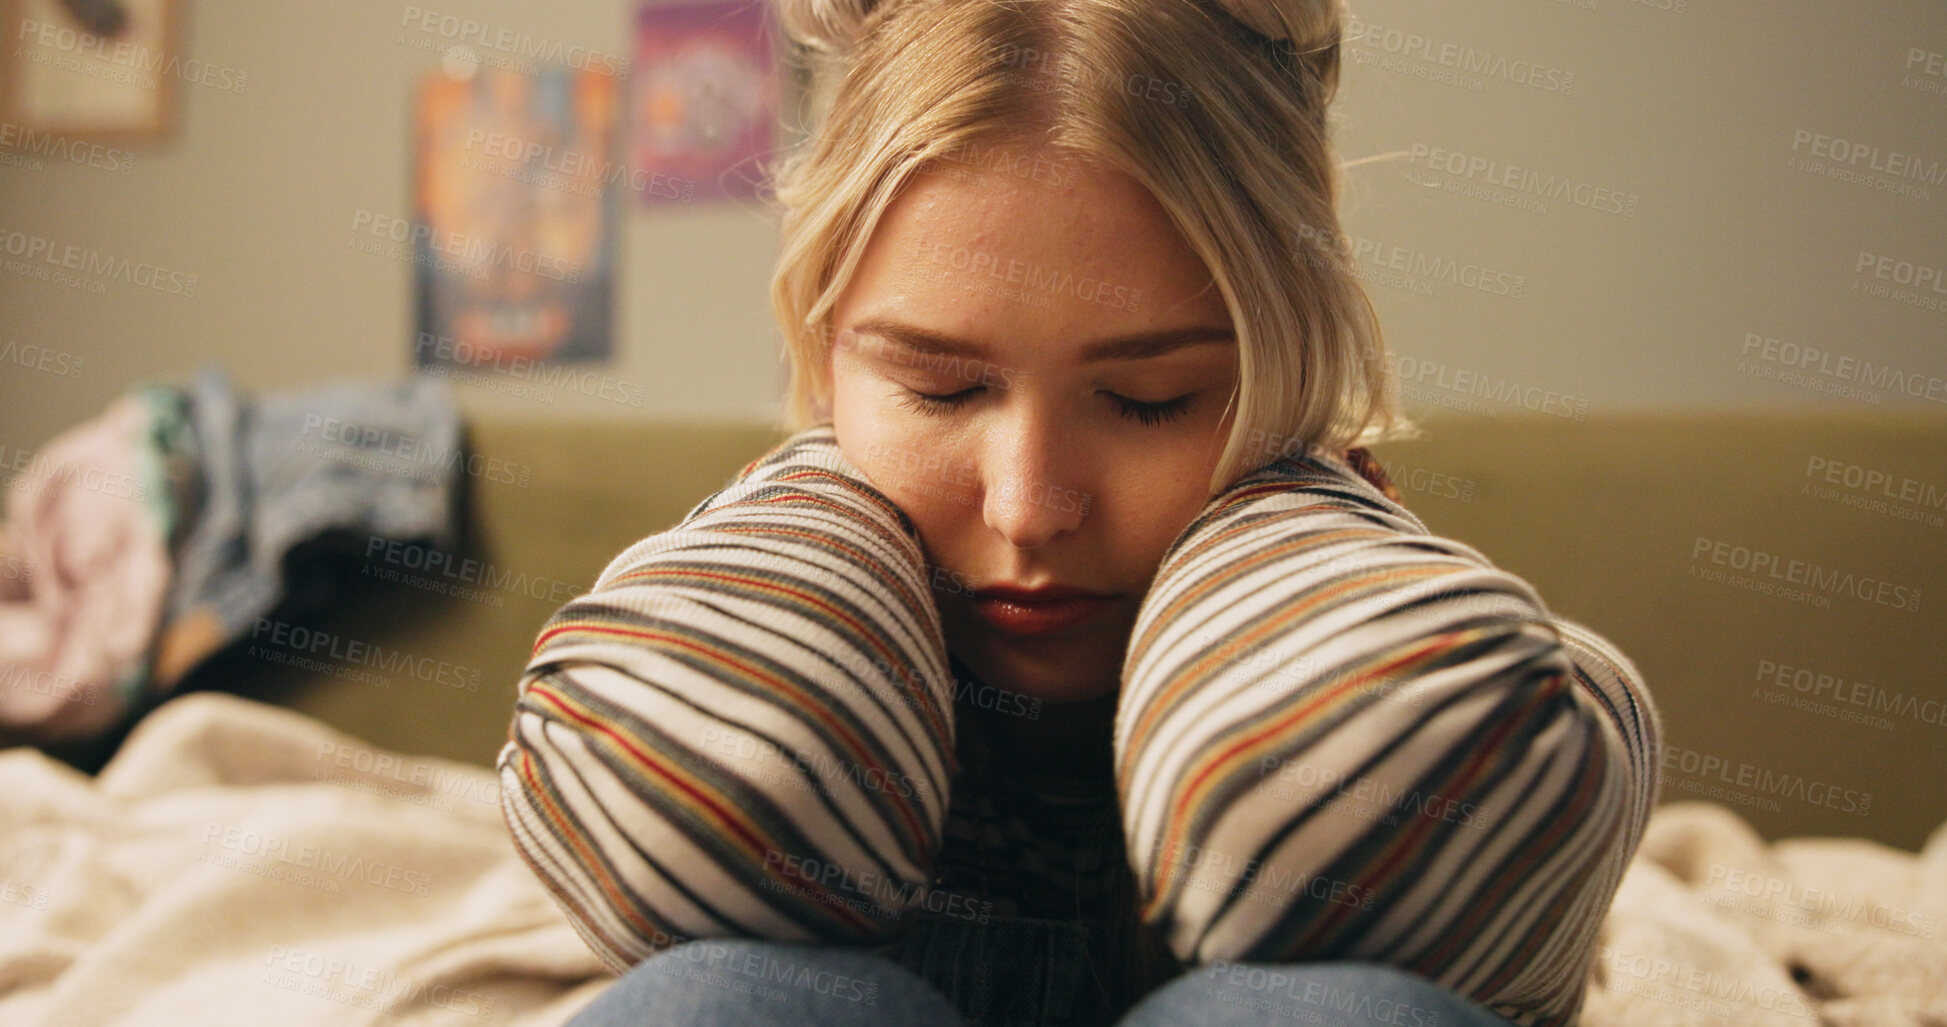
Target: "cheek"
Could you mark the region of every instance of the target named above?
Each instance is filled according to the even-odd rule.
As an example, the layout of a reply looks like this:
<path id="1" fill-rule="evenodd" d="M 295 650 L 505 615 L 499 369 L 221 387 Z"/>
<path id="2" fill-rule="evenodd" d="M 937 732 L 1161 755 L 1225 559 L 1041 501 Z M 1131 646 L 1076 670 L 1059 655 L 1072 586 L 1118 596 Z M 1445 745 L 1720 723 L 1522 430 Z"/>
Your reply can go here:
<path id="1" fill-rule="evenodd" d="M 1147 480 L 1142 488 L 1121 493 L 1126 519 L 1123 534 L 1133 564 L 1140 564 L 1139 570 L 1150 574 L 1157 568 L 1166 549 L 1206 507 L 1209 501 L 1208 476 L 1212 467 L 1201 462 L 1187 462 L 1176 473 Z"/>
<path id="2" fill-rule="evenodd" d="M 968 532 L 975 528 L 979 518 L 980 492 L 978 480 L 970 465 L 941 460 L 935 451 L 914 439 L 888 448 L 880 453 L 881 470 L 889 484 L 886 491 L 913 519 L 925 538 L 941 543 L 953 537 L 949 532 Z"/>
<path id="3" fill-rule="evenodd" d="M 869 481 L 909 515 L 931 552 L 933 547 L 950 541 L 973 529 L 978 518 L 978 479 L 970 462 L 947 459 L 942 443 L 897 414 L 874 409 L 868 402 L 851 409 L 852 419 L 838 425 L 842 447 L 847 457 L 865 473 Z"/>

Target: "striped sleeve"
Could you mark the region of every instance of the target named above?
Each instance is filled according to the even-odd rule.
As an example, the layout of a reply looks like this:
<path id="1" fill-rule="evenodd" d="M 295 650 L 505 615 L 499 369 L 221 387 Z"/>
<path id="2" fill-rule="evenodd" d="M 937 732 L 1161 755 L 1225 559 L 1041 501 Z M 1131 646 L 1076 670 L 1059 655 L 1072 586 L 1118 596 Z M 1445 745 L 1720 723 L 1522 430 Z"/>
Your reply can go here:
<path id="1" fill-rule="evenodd" d="M 519 687 L 509 738 L 498 757 L 504 815 L 518 849 L 595 952 L 617 972 L 676 942 L 715 936 L 797 941 L 868 941 L 884 936 L 921 897 L 942 840 L 948 784 L 954 771 L 950 673 L 938 615 L 925 585 L 922 552 L 911 520 L 844 458 L 828 425 L 799 432 L 744 468 L 733 482 L 692 509 L 677 526 L 636 543 L 607 566 L 591 592 L 568 603 L 544 625 Z"/>
<path id="2" fill-rule="evenodd" d="M 1115 728 L 1117 785 L 1144 918 L 1183 962 L 1357 960 L 1390 964 L 1431 979 L 1525 1025 L 1570 1024 L 1581 1006 L 1598 928 L 1645 826 L 1656 789 L 1657 716 L 1629 661 L 1586 627 L 1551 616 L 1530 587 L 1463 544 L 1439 537 L 1336 456 L 1316 448 L 1255 470 L 1216 497 L 1172 544 L 1146 594 L 1131 639 Z"/>

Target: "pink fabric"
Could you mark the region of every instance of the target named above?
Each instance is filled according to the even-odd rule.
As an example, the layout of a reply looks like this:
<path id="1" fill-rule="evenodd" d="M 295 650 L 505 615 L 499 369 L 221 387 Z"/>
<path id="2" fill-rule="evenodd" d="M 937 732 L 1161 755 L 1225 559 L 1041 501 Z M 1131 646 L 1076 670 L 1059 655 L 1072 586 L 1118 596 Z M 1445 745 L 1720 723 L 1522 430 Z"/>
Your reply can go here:
<path id="1" fill-rule="evenodd" d="M 0 735 L 44 742 L 88 735 L 114 724 L 126 709 L 120 684 L 137 682 L 145 675 L 148 651 L 162 611 L 171 571 L 160 496 L 151 496 L 146 437 L 150 424 L 149 407 L 139 395 L 124 395 L 98 417 L 66 431 L 48 443 L 13 480 L 6 495 L 6 524 L 0 531 L 0 655 Z"/>

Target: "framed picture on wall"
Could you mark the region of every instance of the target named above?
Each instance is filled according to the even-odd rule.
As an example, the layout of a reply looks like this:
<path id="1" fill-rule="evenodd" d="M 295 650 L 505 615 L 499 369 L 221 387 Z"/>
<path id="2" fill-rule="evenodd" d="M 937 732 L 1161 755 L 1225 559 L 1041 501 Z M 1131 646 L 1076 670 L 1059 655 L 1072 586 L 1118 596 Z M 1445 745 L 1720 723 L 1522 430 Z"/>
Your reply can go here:
<path id="1" fill-rule="evenodd" d="M 22 130 L 109 143 L 146 143 L 161 140 L 172 131 L 181 60 L 177 47 L 180 0 L 11 0 L 3 4 L 5 41 L 0 47 L 0 118 Z"/>
<path id="2" fill-rule="evenodd" d="M 695 3 L 644 2 L 637 10 L 636 57 L 631 70 L 633 164 L 655 180 L 680 184 L 680 188 L 637 190 L 643 204 L 760 197 L 763 191 L 761 161 L 775 152 L 780 88 L 776 54 L 780 44 L 773 36 L 767 5 L 741 0 L 705 0 Z"/>
<path id="3" fill-rule="evenodd" d="M 417 96 L 414 252 L 417 303 L 416 368 L 473 368 L 525 375 L 541 364 L 607 360 L 611 354 L 610 317 L 615 238 L 616 129 L 622 88 L 615 77 L 593 69 L 542 68 L 531 74 L 507 68 L 479 67 L 458 78 L 436 70 L 424 76 Z"/>

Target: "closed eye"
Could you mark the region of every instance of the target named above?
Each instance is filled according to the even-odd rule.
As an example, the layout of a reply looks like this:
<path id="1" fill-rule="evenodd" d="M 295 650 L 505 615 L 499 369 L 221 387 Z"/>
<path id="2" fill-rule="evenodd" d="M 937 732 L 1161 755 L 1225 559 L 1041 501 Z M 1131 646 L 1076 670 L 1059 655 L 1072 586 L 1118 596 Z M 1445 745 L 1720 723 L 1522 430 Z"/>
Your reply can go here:
<path id="1" fill-rule="evenodd" d="M 1105 392 L 1123 417 L 1152 427 L 1186 416 L 1195 399 L 1195 393 L 1160 402 L 1142 402 Z M 978 386 L 955 393 L 935 395 L 904 388 L 900 402 L 905 408 L 926 416 L 942 416 L 962 406 L 976 394 L 984 390 L 986 386 Z"/>

